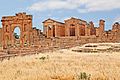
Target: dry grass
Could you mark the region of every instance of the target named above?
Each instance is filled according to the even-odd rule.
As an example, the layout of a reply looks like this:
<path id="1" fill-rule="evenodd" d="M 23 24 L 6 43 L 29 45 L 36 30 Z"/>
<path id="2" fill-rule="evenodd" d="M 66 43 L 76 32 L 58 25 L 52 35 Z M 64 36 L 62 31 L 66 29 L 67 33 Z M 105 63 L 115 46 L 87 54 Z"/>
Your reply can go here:
<path id="1" fill-rule="evenodd" d="M 2 62 L 0 62 L 0 80 L 82 80 L 80 79 L 79 79 L 81 72 L 84 72 L 88 74 L 88 75 L 91 74 L 90 80 L 120 80 L 120 53 L 98 53 L 81 53 L 73 52 L 69 50 L 61 50 L 52 53 L 48 53 L 35 55 L 29 56 L 19 57 L 13 58 L 9 60 L 5 60 Z M 85 80 L 84 78 L 83 80 Z"/>

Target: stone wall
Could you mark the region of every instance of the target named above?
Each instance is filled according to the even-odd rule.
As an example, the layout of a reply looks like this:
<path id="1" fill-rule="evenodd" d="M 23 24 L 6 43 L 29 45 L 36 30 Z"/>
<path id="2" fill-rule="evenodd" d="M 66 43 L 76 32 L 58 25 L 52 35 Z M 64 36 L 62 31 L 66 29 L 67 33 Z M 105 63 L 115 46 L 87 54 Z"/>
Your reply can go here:
<path id="1" fill-rule="evenodd" d="M 2 28 L 0 28 L 0 47 L 2 47 Z"/>
<path id="2" fill-rule="evenodd" d="M 47 50 L 56 49 L 69 48 L 82 45 L 82 44 L 91 43 L 108 43 L 106 42 L 111 43 L 113 43 L 120 42 L 120 37 L 119 35 L 119 39 L 117 35 L 120 34 L 120 33 L 115 32 L 117 33 L 110 32 L 106 33 L 107 32 L 103 33 L 103 35 L 100 35 L 103 37 L 95 36 L 96 35 L 88 36 L 78 36 L 80 37 L 74 36 L 68 37 L 64 37 L 54 38 L 56 37 L 52 38 L 45 38 L 41 40 L 40 41 L 40 49 Z M 106 35 L 107 34 L 109 35 Z"/>
<path id="3" fill-rule="evenodd" d="M 79 37 L 67 37 L 53 38 L 45 38 L 40 41 L 40 44 L 41 48 L 51 48 L 49 47 L 54 48 L 67 48 L 76 46 L 87 43 L 94 43 L 99 42 L 96 36 L 83 36 Z"/>

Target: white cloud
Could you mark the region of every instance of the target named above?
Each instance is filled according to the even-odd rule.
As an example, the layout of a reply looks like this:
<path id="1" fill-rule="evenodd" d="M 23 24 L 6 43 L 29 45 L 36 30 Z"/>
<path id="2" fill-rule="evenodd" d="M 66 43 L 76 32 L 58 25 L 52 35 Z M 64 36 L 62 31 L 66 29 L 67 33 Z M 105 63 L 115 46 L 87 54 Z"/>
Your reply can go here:
<path id="1" fill-rule="evenodd" d="M 27 8 L 30 10 L 40 11 L 53 10 L 57 10 L 61 9 L 68 10 L 77 10 L 81 13 L 90 12 L 99 11 L 103 11 L 116 9 L 120 9 L 120 0 L 48 0 L 44 1 L 40 1 L 36 3 L 35 3 L 29 7 Z"/>
<path id="2" fill-rule="evenodd" d="M 100 1 L 96 0 L 92 0 L 90 1 L 91 0 L 87 1 L 86 8 L 85 10 L 90 11 L 88 12 L 93 11 L 102 11 L 111 10 L 115 9 L 120 8 L 120 1 L 118 0 L 98 0 Z"/>
<path id="3" fill-rule="evenodd" d="M 120 16 L 119 16 L 115 18 L 113 23 L 118 22 L 120 22 Z"/>
<path id="4" fill-rule="evenodd" d="M 32 6 L 28 7 L 28 9 L 33 10 L 40 11 L 51 10 L 64 9 L 76 9 L 80 7 L 80 4 L 84 4 L 84 1 L 82 0 L 47 0 L 45 1 L 40 1 L 36 3 L 35 2 Z"/>

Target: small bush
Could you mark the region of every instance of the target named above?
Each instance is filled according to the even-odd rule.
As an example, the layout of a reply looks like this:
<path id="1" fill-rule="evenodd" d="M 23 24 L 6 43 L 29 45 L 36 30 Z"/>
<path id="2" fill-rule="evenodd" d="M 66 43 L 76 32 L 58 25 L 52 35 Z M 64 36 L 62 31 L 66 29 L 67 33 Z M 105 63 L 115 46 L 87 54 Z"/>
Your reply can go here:
<path id="1" fill-rule="evenodd" d="M 45 58 L 47 57 L 43 57 L 43 56 L 38 59 L 43 60 L 47 59 Z"/>
<path id="2" fill-rule="evenodd" d="M 77 75 L 77 80 L 90 80 L 91 75 L 84 72 L 81 72 L 81 73 Z"/>

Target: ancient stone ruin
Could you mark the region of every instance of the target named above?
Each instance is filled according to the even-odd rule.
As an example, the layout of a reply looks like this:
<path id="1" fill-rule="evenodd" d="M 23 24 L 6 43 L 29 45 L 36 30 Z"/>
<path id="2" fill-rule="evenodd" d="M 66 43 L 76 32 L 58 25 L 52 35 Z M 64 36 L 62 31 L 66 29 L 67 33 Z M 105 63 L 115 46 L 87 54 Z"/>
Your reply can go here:
<path id="1" fill-rule="evenodd" d="M 92 43 L 107 42 L 111 42 L 115 43 L 116 42 L 120 42 L 120 25 L 117 21 L 112 27 L 112 30 L 105 31 L 104 29 L 105 27 L 105 22 L 104 20 L 100 20 L 99 22 L 99 26 L 96 27 L 92 21 L 88 22 L 84 20 L 79 19 L 72 17 L 69 19 L 63 21 L 65 22 L 61 22 L 51 19 L 50 18 L 44 21 L 43 22 L 43 32 L 40 30 L 35 28 L 35 26 L 33 29 L 32 22 L 32 15 L 28 15 L 24 12 L 22 13 L 18 13 L 14 16 L 4 16 L 1 21 L 2 23 L 2 28 L 0 28 L 0 45 L 3 49 L 18 48 L 26 48 L 31 49 L 36 48 L 44 50 L 49 50 L 55 48 L 67 48 L 86 43 Z M 17 26 L 20 30 L 20 38 L 18 39 L 15 38 L 14 34 L 14 30 Z"/>
<path id="2" fill-rule="evenodd" d="M 19 13 L 14 16 L 8 16 L 2 17 L 2 21 L 1 19 L 2 24 L 2 28 L 0 30 L 0 40 L 1 44 L 3 47 L 5 49 L 9 47 L 13 47 L 17 46 L 18 43 L 18 46 L 22 47 L 29 46 L 35 43 L 36 40 L 39 35 L 39 34 L 41 31 L 35 28 L 32 28 L 32 15 L 26 15 L 26 13 Z M 20 39 L 18 40 L 15 39 L 14 34 L 14 29 L 17 27 L 19 27 L 20 31 Z"/>
<path id="3" fill-rule="evenodd" d="M 46 38 L 55 37 L 67 37 L 65 38 L 70 37 L 81 37 L 81 39 L 83 38 L 90 37 L 88 38 L 95 37 L 97 39 L 96 42 L 100 42 L 98 41 L 102 42 L 104 41 L 105 42 L 115 42 L 119 41 L 120 35 L 119 37 L 120 31 L 120 27 L 119 23 L 115 23 L 112 28 L 112 30 L 106 31 L 104 30 L 105 26 L 105 22 L 104 20 L 100 20 L 99 23 L 99 27 L 95 27 L 93 22 L 92 21 L 88 23 L 85 21 L 80 19 L 74 18 L 73 17 L 71 18 L 67 20 L 66 19 L 64 23 L 60 22 L 50 19 L 45 20 L 43 23 L 44 28 L 44 32 L 43 33 L 48 37 Z M 93 42 L 95 42 L 94 40 Z"/>

